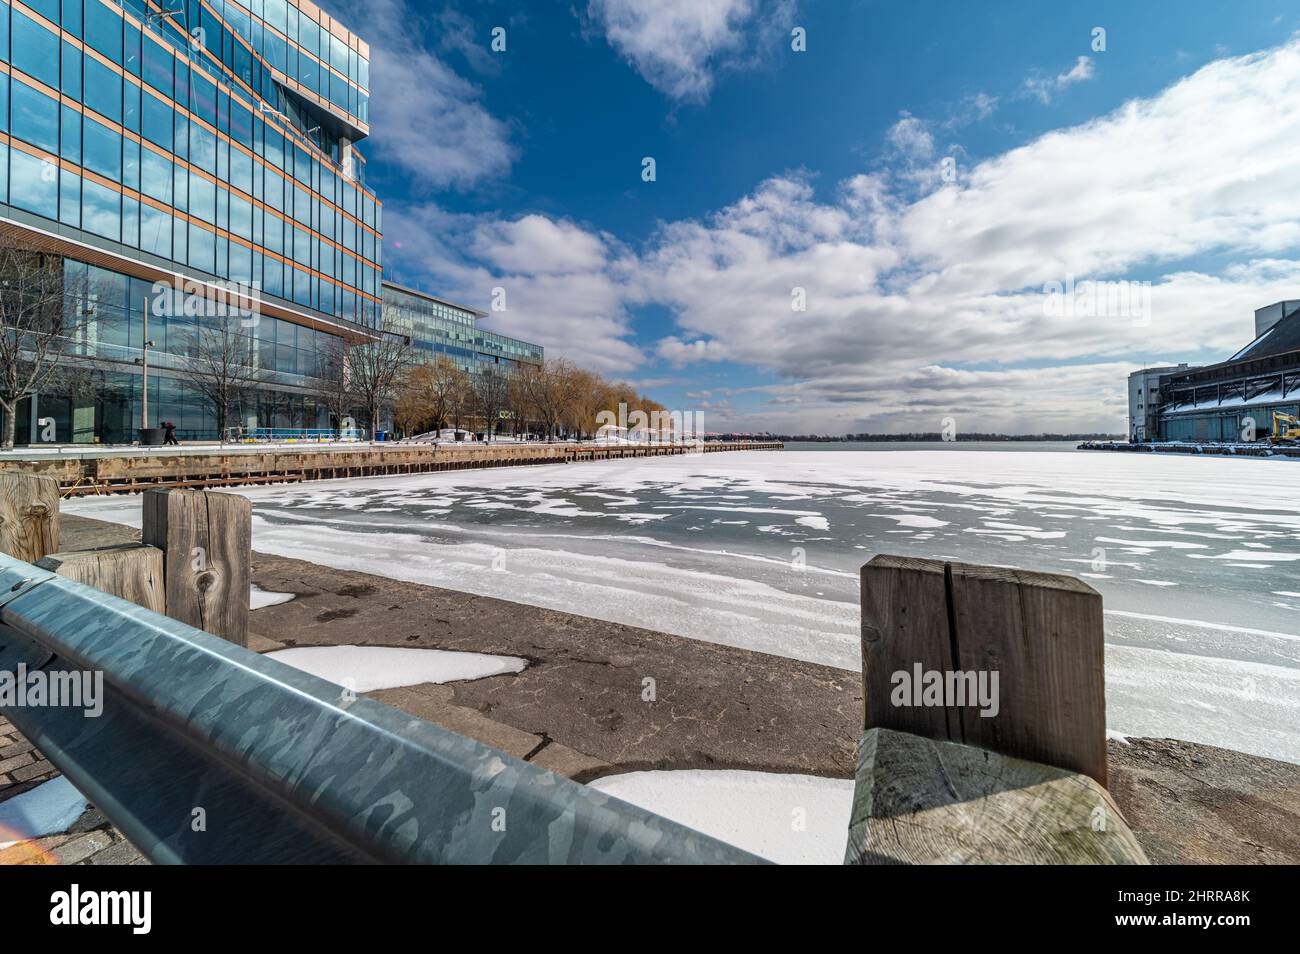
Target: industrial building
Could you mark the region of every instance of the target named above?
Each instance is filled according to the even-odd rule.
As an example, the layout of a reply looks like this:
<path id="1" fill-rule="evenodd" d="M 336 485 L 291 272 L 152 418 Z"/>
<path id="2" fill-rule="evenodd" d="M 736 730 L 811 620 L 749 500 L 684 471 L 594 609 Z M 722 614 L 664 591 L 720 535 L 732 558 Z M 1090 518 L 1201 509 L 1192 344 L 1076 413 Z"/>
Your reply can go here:
<path id="1" fill-rule="evenodd" d="M 1273 411 L 1294 415 L 1300 413 L 1300 301 L 1281 301 L 1255 311 L 1255 336 L 1244 348 L 1224 361 L 1206 366 L 1145 370 L 1130 374 L 1130 438 L 1135 441 L 1243 442 L 1264 438 L 1270 433 Z M 1154 375 L 1155 407 L 1150 407 Z M 1146 399 L 1135 403 L 1135 396 Z"/>
<path id="2" fill-rule="evenodd" d="M 1128 380 L 1129 439 L 1132 444 L 1158 440 L 1160 403 L 1159 390 L 1161 377 L 1188 369 L 1190 365 L 1184 364 L 1143 369 L 1131 373 Z"/>

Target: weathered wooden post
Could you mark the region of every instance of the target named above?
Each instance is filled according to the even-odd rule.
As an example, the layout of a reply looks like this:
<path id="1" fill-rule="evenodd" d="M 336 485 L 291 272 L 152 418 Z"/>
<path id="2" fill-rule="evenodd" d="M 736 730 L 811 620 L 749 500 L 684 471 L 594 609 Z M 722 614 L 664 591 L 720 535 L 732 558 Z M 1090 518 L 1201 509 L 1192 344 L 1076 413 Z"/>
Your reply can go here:
<path id="1" fill-rule="evenodd" d="M 35 563 L 48 553 L 57 551 L 59 544 L 59 485 L 55 478 L 10 472 L 0 473 L 0 551 L 29 563 Z"/>
<path id="2" fill-rule="evenodd" d="M 148 491 L 144 494 L 142 542 L 163 550 L 163 573 L 167 615 L 243 646 L 247 647 L 251 559 L 251 502 L 243 496 L 216 492 L 174 489 Z"/>
<path id="3" fill-rule="evenodd" d="M 862 644 L 867 728 L 882 727 L 963 743 L 1085 774 L 1106 786 L 1105 705 L 1103 659 L 1104 634 L 1101 596 L 1089 585 L 1069 576 L 913 558 L 881 555 L 862 568 Z M 936 686 L 932 672 L 954 687 L 978 690 L 981 677 L 988 686 L 996 676 L 997 711 L 974 705 L 895 704 L 905 672 L 907 690 L 915 697 Z M 973 674 L 958 679 L 947 674 Z"/>
<path id="4" fill-rule="evenodd" d="M 864 716 L 846 863 L 1146 863 L 1145 855 L 1105 789 L 1106 767 L 1102 605 L 1099 593 L 1072 577 L 881 554 L 861 569 Z"/>
<path id="5" fill-rule="evenodd" d="M 84 584 L 162 614 L 166 613 L 164 584 L 163 551 L 155 547 L 132 543 L 89 550 L 52 553 L 39 560 L 37 565 L 58 575 Z"/>

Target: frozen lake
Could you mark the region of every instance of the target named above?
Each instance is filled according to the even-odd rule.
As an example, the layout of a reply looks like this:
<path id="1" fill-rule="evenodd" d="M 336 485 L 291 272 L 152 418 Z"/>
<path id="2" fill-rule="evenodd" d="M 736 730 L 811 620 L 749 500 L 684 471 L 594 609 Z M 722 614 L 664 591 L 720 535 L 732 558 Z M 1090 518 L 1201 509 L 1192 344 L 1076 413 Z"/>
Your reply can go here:
<path id="1" fill-rule="evenodd" d="M 1300 511 L 1294 502 L 1300 462 L 1276 460 L 1146 456 L 1073 451 L 1069 445 L 1002 446 L 820 445 L 794 449 L 322 482 L 243 490 L 254 502 L 254 547 L 260 551 L 582 614 L 848 669 L 859 668 L 857 570 L 876 553 L 886 552 L 1077 574 L 1106 598 L 1108 726 L 1125 735 L 1172 736 L 1300 762 Z M 69 501 L 67 511 L 139 525 L 139 498 L 118 497 Z"/>

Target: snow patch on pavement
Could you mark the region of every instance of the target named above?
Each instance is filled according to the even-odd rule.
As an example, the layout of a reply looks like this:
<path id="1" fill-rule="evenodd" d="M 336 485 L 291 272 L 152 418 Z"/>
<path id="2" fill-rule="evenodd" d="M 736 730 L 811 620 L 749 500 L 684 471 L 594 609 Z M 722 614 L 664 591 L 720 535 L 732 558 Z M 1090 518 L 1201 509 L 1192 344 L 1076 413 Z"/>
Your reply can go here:
<path id="1" fill-rule="evenodd" d="M 854 780 L 740 770 L 672 770 L 635 772 L 606 776 L 592 781 L 589 786 L 772 861 L 785 864 L 842 864 L 845 856 Z"/>
<path id="2" fill-rule="evenodd" d="M 265 607 L 283 604 L 294 599 L 297 594 L 263 590 L 255 585 L 250 585 L 250 609 L 254 610 Z"/>
<path id="3" fill-rule="evenodd" d="M 62 775 L 45 782 L 26 792 L 0 803 L 0 851 L 21 841 L 66 831 L 89 806 L 87 799 Z"/>
<path id="4" fill-rule="evenodd" d="M 439 684 L 456 681 L 469 681 L 497 675 L 522 672 L 527 661 L 518 657 L 428 649 L 341 645 L 337 646 L 298 647 L 267 653 L 268 657 L 357 692 L 366 692 L 429 683 Z"/>

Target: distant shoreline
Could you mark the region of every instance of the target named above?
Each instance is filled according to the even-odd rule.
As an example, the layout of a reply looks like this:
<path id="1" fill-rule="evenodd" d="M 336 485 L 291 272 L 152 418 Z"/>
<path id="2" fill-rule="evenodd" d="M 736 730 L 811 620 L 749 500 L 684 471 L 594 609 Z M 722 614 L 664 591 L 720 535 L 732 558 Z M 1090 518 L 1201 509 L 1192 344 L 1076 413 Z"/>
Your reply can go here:
<path id="1" fill-rule="evenodd" d="M 860 434 L 835 436 L 823 435 L 763 435 L 762 439 L 802 443 L 902 443 L 907 442 L 926 443 L 979 442 L 1044 442 L 1095 441 L 1122 441 L 1127 439 L 1122 435 L 1081 433 L 1069 434 L 1045 434 L 1021 435 L 966 433 L 947 438 L 937 431 L 900 434 Z"/>

